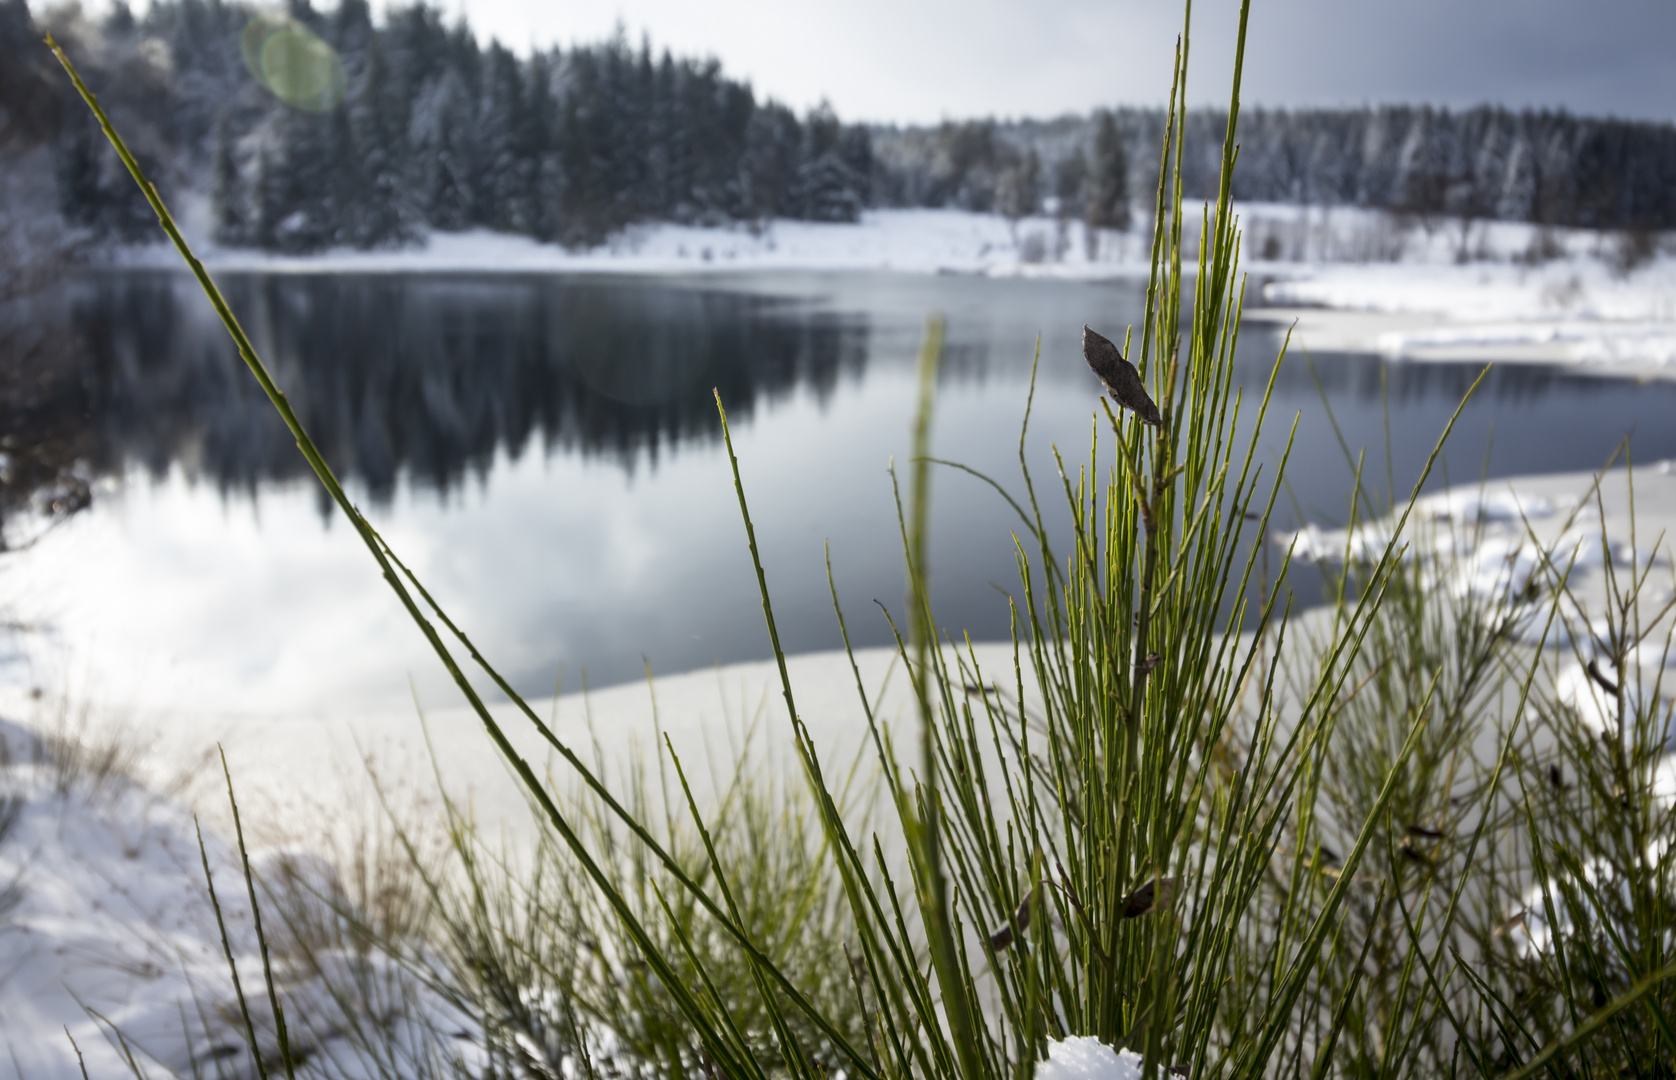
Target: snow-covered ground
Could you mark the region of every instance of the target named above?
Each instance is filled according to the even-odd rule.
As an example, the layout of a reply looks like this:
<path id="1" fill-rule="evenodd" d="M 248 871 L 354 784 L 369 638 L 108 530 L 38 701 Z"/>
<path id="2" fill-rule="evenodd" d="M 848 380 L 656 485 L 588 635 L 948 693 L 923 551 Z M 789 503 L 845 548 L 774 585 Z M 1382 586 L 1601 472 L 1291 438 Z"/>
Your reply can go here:
<path id="1" fill-rule="evenodd" d="M 1293 340 L 1314 351 L 1377 352 L 1401 361 L 1512 361 L 1569 365 L 1604 374 L 1676 378 L 1676 251 L 1670 237 L 1545 228 L 1518 223 L 1413 218 L 1360 209 L 1313 210 L 1264 205 L 1247 207 L 1247 253 L 1257 274 L 1270 277 L 1261 290 L 1262 307 L 1247 308 L 1250 318 L 1297 326 Z"/>
<path id="2" fill-rule="evenodd" d="M 1296 326 L 1295 341 L 1313 351 L 1375 352 L 1405 360 L 1505 360 L 1571 365 L 1616 375 L 1676 377 L 1676 253 L 1671 238 L 1363 210 L 1252 203 L 1237 206 L 1245 236 L 1244 261 L 1262 287 L 1247 298 L 1250 318 Z M 1013 222 L 996 215 L 937 209 L 868 210 L 857 225 L 782 220 L 708 227 L 665 223 L 633 226 L 595 249 L 575 250 L 484 230 L 432 234 L 423 247 L 381 251 L 336 250 L 300 257 L 213 245 L 201 203 L 182 207 L 188 236 L 213 271 L 289 273 L 521 273 L 704 274 L 751 271 L 872 271 L 1095 279 L 1145 275 L 1152 230 L 1143 216 L 1129 233 L 1102 232 L 1091 246 L 1082 224 L 1039 215 Z M 115 265 L 180 268 L 179 260 L 167 246 L 151 245 L 111 253 Z"/>
<path id="3" fill-rule="evenodd" d="M 97 746 L 47 742 L 30 729 L 0 720 L 0 1063 L 0 1075 L 26 1080 L 73 1080 L 85 1074 L 98 1080 L 137 1075 L 248 1075 L 247 1038 L 225 950 L 231 950 L 264 1058 L 276 1058 L 276 1032 L 237 848 L 206 827 L 201 855 L 193 816 L 184 804 L 148 789 L 119 772 L 102 768 Z M 335 872 L 321 858 L 305 852 L 270 850 L 255 861 L 264 920 L 294 1055 L 329 1061 L 344 1078 L 379 1076 L 356 1036 L 358 1025 L 378 1024 L 393 1036 L 384 1045 L 418 1047 L 438 1033 L 442 1044 L 470 1057 L 475 1026 L 380 954 L 355 950 L 340 913 L 348 909 Z M 362 994 L 353 1016 L 335 991 L 352 985 L 380 992 Z M 206 860 L 227 932 L 225 948 L 206 884 Z"/>
<path id="4" fill-rule="evenodd" d="M 1091 254 L 1081 222 L 1060 223 L 1045 216 L 1012 221 L 996 215 L 921 209 L 867 211 L 855 225 L 788 220 L 708 226 L 661 223 L 632 226 L 595 248 L 573 250 L 521 236 L 476 229 L 457 233 L 433 232 L 423 247 L 367 251 L 340 249 L 300 257 L 220 247 L 209 241 L 201 207 L 188 207 L 185 235 L 211 271 L 289 273 L 518 273 L 688 274 L 772 270 L 946 273 L 1010 276 L 1110 277 L 1142 272 L 1149 235 L 1103 233 Z M 157 244 L 117 250 L 110 257 L 117 265 L 180 268 L 174 249 Z"/>
<path id="5" fill-rule="evenodd" d="M 34 728 L 0 720 L 0 1078 L 76 1080 L 79 1049 L 94 1080 L 131 1076 L 124 1055 L 131 1050 L 150 1075 L 247 1075 L 243 1021 L 203 873 L 208 859 L 242 985 L 266 1057 L 277 1058 L 275 1030 L 237 850 L 231 845 L 218 764 L 196 801 L 205 813 L 205 856 L 200 857 L 190 799 L 160 793 L 102 765 L 108 732 L 77 731 L 74 738 L 42 738 Z M 354 908 L 330 863 L 313 853 L 340 839 L 356 793 L 330 791 L 334 756 L 366 752 L 392 794 L 444 779 L 482 827 L 529 825 L 528 807 L 470 711 L 462 707 L 429 712 L 422 721 L 434 755 L 403 753 L 420 740 L 421 718 L 414 713 L 350 722 L 343 716 L 290 727 L 240 730 L 227 747 L 259 878 L 264 926 L 273 949 L 292 1046 L 335 1078 L 411 1075 L 397 1059 L 376 1070 L 365 1041 L 376 1027 L 379 1047 L 458 1056 L 480 1069 L 478 1024 L 445 1003 L 405 964 L 356 948 L 340 913 Z M 564 738 L 590 759 L 597 750 L 613 775 L 666 734 L 686 764 L 702 800 L 711 772 L 702 762 L 730 763 L 745 728 L 761 723 L 757 751 L 768 756 L 789 743 L 776 665 L 770 661 L 660 679 L 654 696 L 641 684 L 532 703 Z M 836 771 L 861 747 L 866 729 L 850 663 L 842 652 L 793 657 L 789 665 L 802 713 Z M 1126 1080 L 1139 1075 L 1134 1060 L 1082 1039 L 1056 1046 L 1046 1075 L 1066 1080 Z M 858 653 L 859 672 L 882 723 L 899 725 L 914 705 L 890 649 Z M 508 705 L 495 714 L 537 763 L 540 742 Z M 978 646 L 978 653 L 998 678 L 1011 667 L 1011 646 Z M 288 814 L 310 848 L 271 840 L 274 818 Z M 209 733 L 199 730 L 157 750 L 164 758 Z M 569 787 L 564 764 L 548 762 L 560 788 Z M 313 806 L 300 802 L 298 787 L 312 788 Z M 135 775 L 159 775 L 136 760 Z"/>
<path id="6" fill-rule="evenodd" d="M 1438 586 L 1459 597 L 1498 599 L 1534 595 L 1531 587 L 1561 572 L 1577 606 L 1562 610 L 1561 637 L 1549 637 L 1550 644 L 1565 644 L 1600 628 L 1606 611 L 1607 567 L 1634 568 L 1647 577 L 1643 602 L 1653 611 L 1671 599 L 1676 580 L 1676 460 L 1618 469 L 1599 474 L 1573 473 L 1511 478 L 1458 487 L 1420 498 L 1397 545 L 1436 570 Z M 1312 527 L 1274 538 L 1304 561 L 1376 560 L 1392 540 L 1395 523 L 1389 516 L 1347 530 Z M 1534 594 L 1552 596 L 1551 590 L 1536 590 Z"/>

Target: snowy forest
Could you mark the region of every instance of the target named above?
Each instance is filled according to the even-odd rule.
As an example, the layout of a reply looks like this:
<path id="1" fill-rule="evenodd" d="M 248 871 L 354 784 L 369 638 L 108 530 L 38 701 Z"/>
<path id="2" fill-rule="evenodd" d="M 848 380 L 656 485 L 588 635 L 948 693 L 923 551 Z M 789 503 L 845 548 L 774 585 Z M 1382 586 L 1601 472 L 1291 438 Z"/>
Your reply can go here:
<path id="1" fill-rule="evenodd" d="M 1257 108 L 1241 110 L 1234 194 L 1237 199 L 1316 206 L 1353 206 L 1409 213 L 1608 229 L 1668 229 L 1676 227 L 1676 125 L 1577 117 L 1560 111 L 1519 111 L 1489 105 L 1460 112 L 1424 106 L 1386 106 L 1375 108 L 1295 111 Z M 1028 213 L 1046 199 L 1061 213 L 1090 215 L 1091 224 L 1122 228 L 1106 208 L 1114 190 L 1132 191 L 1144 203 L 1155 181 L 1166 117 L 1162 109 L 1122 108 L 1046 121 L 979 121 L 915 130 L 875 129 L 874 197 L 882 205 L 955 205 L 977 210 Z M 1196 109 L 1188 114 L 1183 155 L 1184 188 L 1192 197 L 1213 199 L 1227 113 Z M 1134 178 L 1109 176 L 1112 165 L 1127 160 Z"/>
<path id="2" fill-rule="evenodd" d="M 1018 218 L 1046 211 L 1121 230 L 1148 200 L 1165 120 L 1162 109 L 1122 108 L 1046 121 L 966 121 L 912 129 L 845 124 L 826 106 L 799 115 L 724 74 L 716 60 L 681 59 L 621 35 L 600 44 L 519 55 L 422 4 L 393 10 L 377 23 L 366 0 L 345 0 L 328 12 L 291 0 L 283 17 L 222 0 L 157 0 L 138 18 L 121 2 L 95 17 L 76 7 L 44 9 L 33 19 L 24 0 L 0 0 L 0 157 L 47 147 L 61 216 L 90 237 L 129 239 L 149 236 L 154 223 L 143 201 L 40 42 L 47 28 L 64 42 L 165 193 L 194 190 L 209 197 L 220 243 L 302 253 L 338 245 L 366 248 L 416 243 L 430 230 L 494 229 L 575 247 L 591 245 L 634 222 L 753 223 L 776 217 L 844 223 L 877 206 L 954 207 Z M 1247 110 L 1234 193 L 1243 199 L 1619 229 L 1676 228 L 1676 127 L 1547 112 L 1393 106 L 1342 110 Z M 328 100 L 302 107 L 282 101 L 251 67 L 248 27 L 280 18 L 329 46 L 342 83 Z M 1184 166 L 1189 194 L 1211 195 L 1225 114 L 1199 109 L 1188 116 Z"/>

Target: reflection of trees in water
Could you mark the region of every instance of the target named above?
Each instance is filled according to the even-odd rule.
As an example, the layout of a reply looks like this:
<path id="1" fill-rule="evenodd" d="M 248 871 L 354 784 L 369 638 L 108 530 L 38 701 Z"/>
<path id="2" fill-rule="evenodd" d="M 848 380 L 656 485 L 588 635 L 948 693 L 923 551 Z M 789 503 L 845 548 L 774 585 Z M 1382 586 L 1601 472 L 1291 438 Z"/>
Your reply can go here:
<path id="1" fill-rule="evenodd" d="M 264 276 L 230 278 L 223 288 L 297 412 L 336 469 L 366 485 L 374 499 L 388 498 L 399 473 L 441 490 L 488 469 L 499 451 L 519 455 L 531 444 L 617 459 L 626 468 L 686 441 L 712 439 L 719 431 L 711 388 L 718 388 L 730 409 L 748 417 L 758 397 L 774 399 L 805 385 L 823 402 L 844 372 L 859 373 L 866 364 L 868 334 L 862 322 L 749 295 L 637 283 L 508 278 L 474 282 L 418 277 Z M 99 404 L 99 425 L 125 458 L 159 471 L 180 460 L 224 486 L 251 486 L 263 479 L 299 476 L 306 468 L 288 435 L 188 281 L 157 275 L 109 275 L 86 284 L 77 298 L 78 319 L 106 376 Z"/>
<path id="2" fill-rule="evenodd" d="M 81 239 L 65 232 L 55 216 L 31 211 L 50 202 L 51 174 L 45 148 L 29 149 L 52 133 L 52 102 L 41 99 L 38 92 L 47 73 L 37 59 L 25 61 L 17 71 L 0 72 L 0 99 L 13 109 L 11 118 L 0 114 L 0 152 L 9 156 L 0 172 L 0 550 L 26 542 L 41 528 L 74 512 L 87 502 L 96 454 L 85 419 L 91 402 L 83 344 L 64 307 L 58 286 L 81 249 Z"/>
<path id="3" fill-rule="evenodd" d="M 710 388 L 714 386 L 737 416 L 801 388 L 823 401 L 846 374 L 859 378 L 874 350 L 909 365 L 918 341 L 918 317 L 833 311 L 828 303 L 623 278 L 234 275 L 224 283 L 234 306 L 329 460 L 374 499 L 389 498 L 399 475 L 440 491 L 532 447 L 601 457 L 631 469 L 679 445 L 713 440 L 719 432 Z M 31 314 L 0 325 L 0 436 L 9 437 L 0 488 L 0 520 L 41 501 L 73 509 L 97 474 L 136 464 L 160 474 L 176 462 L 227 489 L 305 475 L 306 466 L 191 280 L 169 273 L 101 274 L 29 300 Z M 1495 367 L 1452 443 L 1463 452 L 1480 454 L 1495 423 L 1499 472 L 1593 465 L 1639 417 L 1643 456 L 1676 452 L 1653 419 L 1676 403 L 1676 386 L 1642 387 L 1527 365 Z M 1428 450 L 1480 365 L 1388 363 L 1376 356 L 1317 355 L 1315 367 L 1330 401 L 1349 410 L 1390 401 L 1398 473 Z M 949 344 L 945 377 L 979 384 L 995 374 L 999 347 L 1011 358 L 1023 345 L 996 346 L 1036 309 L 1028 304 L 971 324 Z M 1295 353 L 1282 368 L 1273 415 L 1319 412 L 1319 392 L 1304 356 Z M 1253 327 L 1242 340 L 1240 380 L 1260 388 L 1279 342 L 1271 332 Z M 1352 433 L 1358 446 L 1382 441 L 1371 429 Z"/>
<path id="4" fill-rule="evenodd" d="M 104 450 L 89 422 L 94 394 L 94 382 L 82 340 L 60 306 L 37 294 L 0 298 L 0 550 L 26 545 L 43 530 L 88 505 L 92 478 L 105 468 Z"/>

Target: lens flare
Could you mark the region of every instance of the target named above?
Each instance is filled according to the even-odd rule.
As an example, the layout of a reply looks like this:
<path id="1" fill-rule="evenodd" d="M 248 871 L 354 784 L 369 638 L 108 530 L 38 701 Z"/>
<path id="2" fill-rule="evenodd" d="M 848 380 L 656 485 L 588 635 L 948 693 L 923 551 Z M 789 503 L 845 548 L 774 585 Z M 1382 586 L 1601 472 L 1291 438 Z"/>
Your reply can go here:
<path id="1" fill-rule="evenodd" d="M 348 79 L 343 64 L 335 49 L 298 21 L 282 15 L 264 12 L 252 18 L 241 35 L 240 46 L 244 62 L 258 82 L 281 100 L 298 109 L 317 112 L 328 111 L 343 101 Z"/>

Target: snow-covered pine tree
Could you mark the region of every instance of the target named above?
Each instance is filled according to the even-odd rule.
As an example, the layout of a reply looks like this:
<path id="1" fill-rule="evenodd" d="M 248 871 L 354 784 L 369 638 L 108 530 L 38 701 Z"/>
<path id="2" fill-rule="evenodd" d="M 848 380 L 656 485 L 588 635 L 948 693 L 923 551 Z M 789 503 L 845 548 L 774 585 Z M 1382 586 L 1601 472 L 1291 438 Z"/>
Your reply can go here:
<path id="1" fill-rule="evenodd" d="M 867 127 L 856 125 L 843 128 L 839 138 L 838 153 L 857 181 L 857 194 L 863 206 L 873 205 L 875 197 L 874 188 L 876 166 L 871 135 Z"/>
<path id="2" fill-rule="evenodd" d="M 1447 209 L 1453 139 L 1446 117 L 1428 105 L 1411 112 L 1412 119 L 1400 155 L 1397 188 L 1399 192 L 1398 208 L 1418 215 L 1429 231 L 1437 215 Z"/>
<path id="3" fill-rule="evenodd" d="M 48 140 L 60 127 L 59 118 L 62 101 L 53 72 L 48 66 L 51 57 L 40 46 L 41 33 L 32 20 L 26 0 L 0 0 L 0 150 L 33 145 Z"/>
<path id="4" fill-rule="evenodd" d="M 246 194 L 236 159 L 231 117 L 225 108 L 216 121 L 213 150 L 211 203 L 214 239 L 218 243 L 231 246 L 250 244 L 252 240 Z"/>
<path id="5" fill-rule="evenodd" d="M 430 226 L 449 232 L 470 227 L 476 198 L 471 159 L 476 150 L 473 126 L 475 107 L 462 75 L 450 65 L 423 91 L 415 104 L 412 126 L 419 199 L 423 218 Z"/>
<path id="6" fill-rule="evenodd" d="M 484 182 L 478 192 L 477 219 L 502 232 L 529 233 L 533 228 L 533 210 L 536 136 L 532 133 L 523 77 L 517 57 L 497 42 L 491 44 L 484 57 L 484 82 L 478 108 L 477 129 L 484 157 Z"/>
<path id="7" fill-rule="evenodd" d="M 1087 154 L 1081 146 L 1077 146 L 1061 161 L 1055 172 L 1054 191 L 1057 201 L 1057 214 L 1063 221 L 1081 217 L 1084 209 L 1084 197 L 1089 168 Z"/>
<path id="8" fill-rule="evenodd" d="M 996 210 L 1013 222 L 1037 212 L 1041 202 L 1041 165 L 1039 155 L 1032 149 L 1016 157 L 1003 168 L 997 187 Z"/>
<path id="9" fill-rule="evenodd" d="M 1525 221 L 1535 220 L 1536 196 L 1536 150 L 1530 140 L 1530 134 L 1523 118 L 1515 118 L 1509 133 L 1505 164 L 1500 187 L 1496 194 L 1495 217 L 1506 220 Z"/>
<path id="10" fill-rule="evenodd" d="M 558 235 L 561 191 L 554 185 L 560 175 L 560 165 L 554 144 L 558 131 L 556 102 L 553 95 L 552 57 L 546 52 L 537 52 L 531 58 L 524 72 L 524 97 L 528 130 L 529 178 L 528 233 L 544 243 L 554 240 Z"/>
<path id="11" fill-rule="evenodd" d="M 63 125 L 57 147 L 56 173 L 59 211 L 67 223 L 85 228 L 96 228 L 100 211 L 99 163 L 96 154 L 98 133 L 87 116 L 75 116 Z"/>
<path id="12" fill-rule="evenodd" d="M 395 91 L 394 78 L 378 38 L 372 38 L 366 47 L 358 77 L 353 80 L 346 104 L 351 165 L 357 179 L 354 205 L 345 208 L 343 221 L 347 241 L 362 249 L 410 243 L 417 239 L 419 210 L 408 180 L 407 116 L 402 97 Z"/>
<path id="13" fill-rule="evenodd" d="M 797 174 L 795 199 L 799 217 L 821 222 L 853 222 L 859 220 L 862 204 L 859 192 L 861 181 L 844 160 L 840 152 L 841 125 L 829 106 L 823 104 L 809 113 L 803 125 L 804 142 Z"/>
<path id="14" fill-rule="evenodd" d="M 1101 233 L 1106 230 L 1125 231 L 1132 225 L 1129 195 L 1128 155 L 1111 111 L 1099 110 L 1094 117 L 1091 157 L 1084 200 L 1085 243 L 1090 261 L 1097 259 Z"/>
<path id="15" fill-rule="evenodd" d="M 739 185 L 741 193 L 741 212 L 746 218 L 760 220 L 778 216 L 795 216 L 792 190 L 802 138 L 801 125 L 790 109 L 768 101 L 754 110 L 747 124 L 744 149 L 739 166 Z"/>

